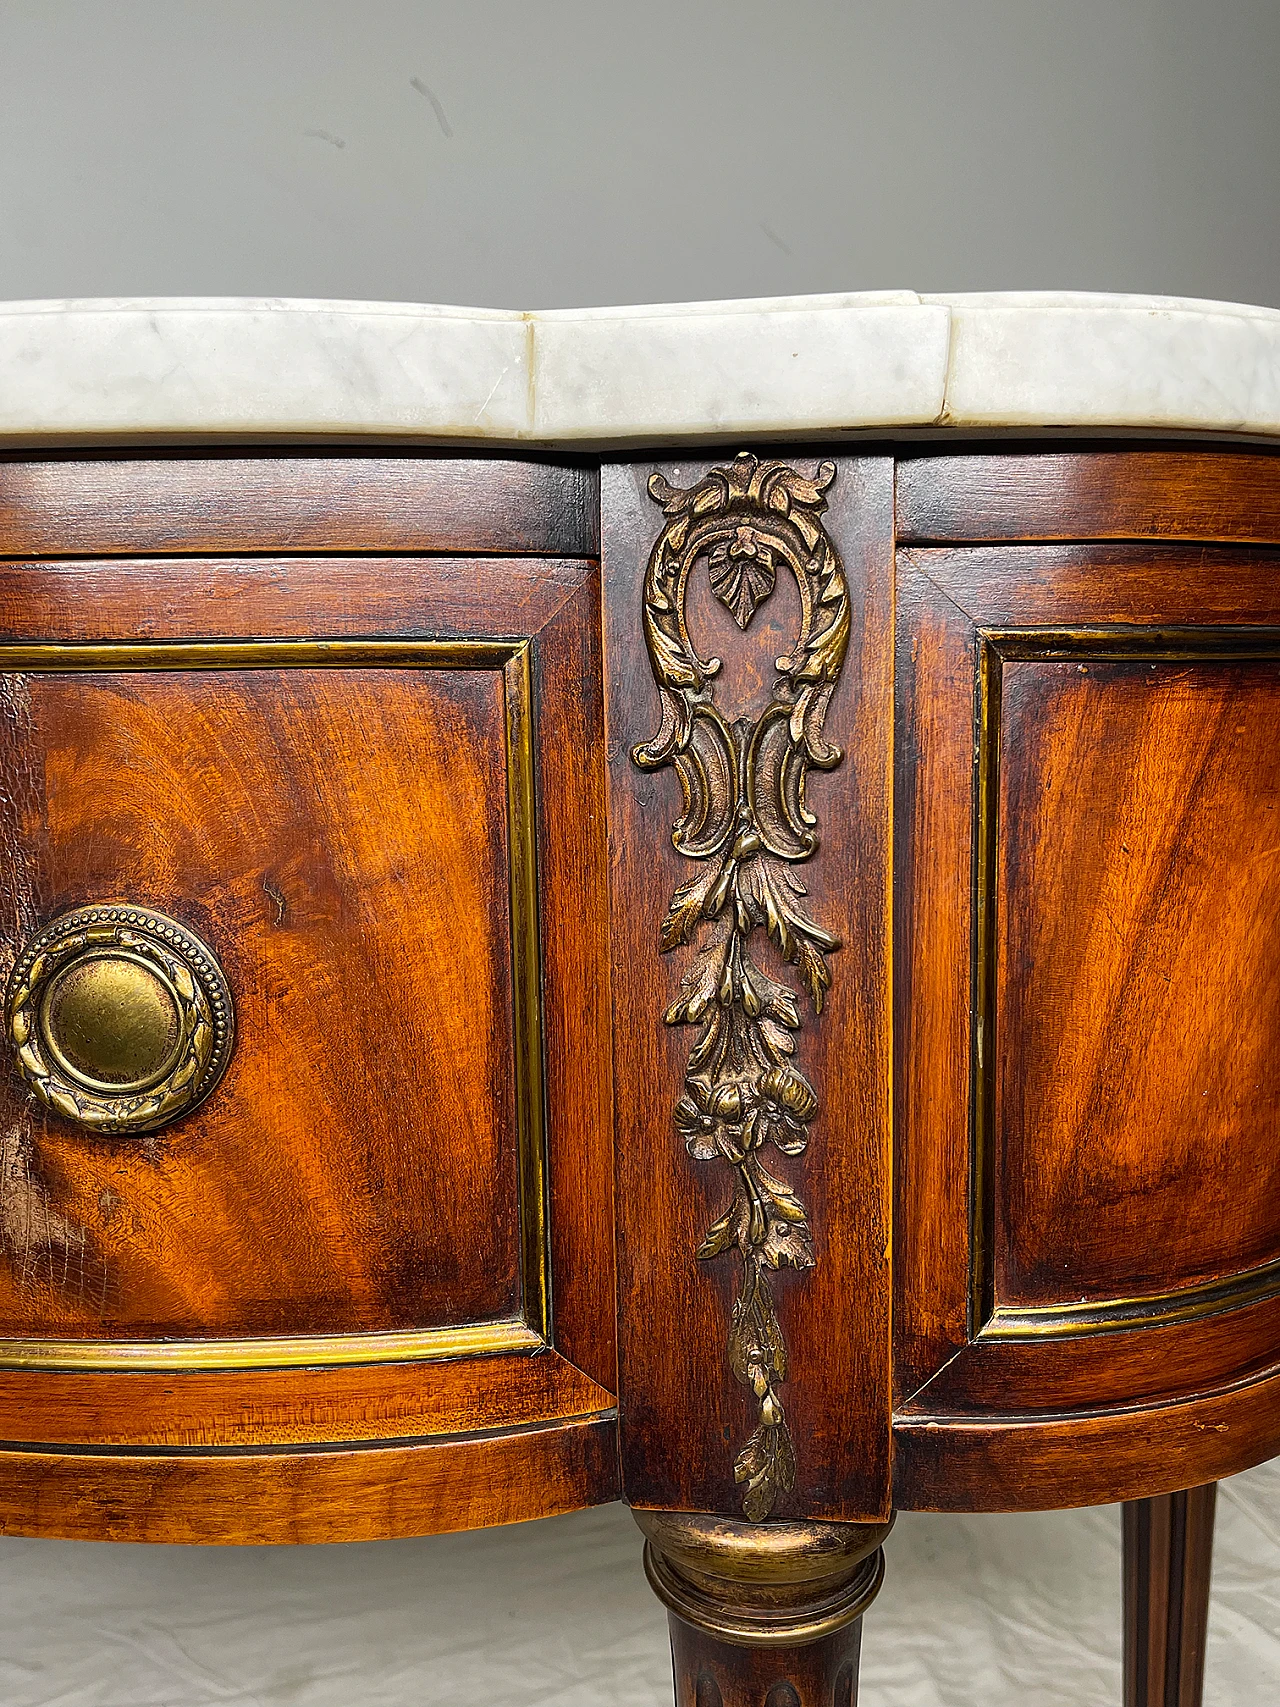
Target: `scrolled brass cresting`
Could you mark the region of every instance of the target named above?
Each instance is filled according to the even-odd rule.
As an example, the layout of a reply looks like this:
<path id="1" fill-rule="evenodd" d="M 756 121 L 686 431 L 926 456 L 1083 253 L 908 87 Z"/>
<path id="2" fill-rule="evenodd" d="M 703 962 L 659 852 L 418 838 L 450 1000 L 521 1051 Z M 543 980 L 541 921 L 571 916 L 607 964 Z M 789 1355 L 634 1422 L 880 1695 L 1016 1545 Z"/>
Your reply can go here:
<path id="1" fill-rule="evenodd" d="M 41 1102 L 54 1113 L 105 1134 L 150 1132 L 171 1123 L 207 1097 L 225 1073 L 234 1041 L 234 1008 L 225 976 L 213 952 L 194 933 L 167 916 L 135 905 L 99 905 L 76 908 L 54 920 L 24 946 L 10 976 L 5 1003 L 6 1030 L 21 1074 Z"/>
<path id="2" fill-rule="evenodd" d="M 761 1523 L 796 1482 L 796 1454 L 779 1392 L 787 1374 L 787 1351 L 770 1277 L 783 1266 L 808 1270 L 816 1261 L 808 1216 L 797 1190 L 764 1162 L 771 1150 L 788 1159 L 803 1153 L 820 1101 L 795 1058 L 802 1021 L 796 994 L 759 965 L 752 938 L 763 929 L 783 963 L 795 968 L 816 1017 L 832 980 L 826 959 L 840 941 L 808 915 L 797 868 L 819 850 L 818 820 L 806 804 L 806 773 L 835 767 L 843 755 L 822 736 L 825 716 L 844 662 L 850 630 L 849 596 L 838 554 L 821 521 L 836 467 L 824 461 L 812 477 L 744 452 L 688 489 L 676 489 L 656 472 L 647 487 L 668 518 L 650 554 L 644 585 L 644 632 L 663 717 L 658 734 L 631 754 L 641 768 L 675 767 L 685 807 L 672 832 L 676 850 L 701 866 L 675 893 L 659 933 L 663 952 L 696 941 L 698 949 L 664 1022 L 698 1027 L 673 1120 L 694 1161 L 718 1161 L 730 1171 L 733 1195 L 727 1211 L 708 1229 L 696 1255 L 709 1260 L 736 1249 L 743 1273 L 729 1328 L 728 1360 L 735 1378 L 753 1393 L 760 1419 L 733 1466 L 747 1518 Z M 771 700 L 758 717 L 729 723 L 714 702 L 719 659 L 699 657 L 685 620 L 688 582 L 698 560 L 705 558 L 712 589 L 744 632 L 774 588 L 779 565 L 791 570 L 801 597 L 800 629 L 788 653 L 778 658 Z"/>

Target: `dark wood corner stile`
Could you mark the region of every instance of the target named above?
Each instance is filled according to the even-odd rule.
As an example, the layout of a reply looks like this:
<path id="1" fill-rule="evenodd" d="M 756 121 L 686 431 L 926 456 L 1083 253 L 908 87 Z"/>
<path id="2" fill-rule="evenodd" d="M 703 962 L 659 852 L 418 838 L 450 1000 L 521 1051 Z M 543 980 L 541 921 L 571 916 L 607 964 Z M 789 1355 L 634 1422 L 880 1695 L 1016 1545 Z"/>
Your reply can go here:
<path id="1" fill-rule="evenodd" d="M 623 1496 L 638 1515 L 650 1581 L 670 1612 L 679 1707 L 855 1707 L 860 1623 L 883 1578 L 881 1546 L 896 1509 L 1025 1510 L 1125 1500 L 1126 1702 L 1196 1707 L 1201 1689 L 1215 1481 L 1280 1451 L 1280 1153 L 1276 1150 L 1280 776 L 1280 457 L 1225 445 L 1004 441 L 723 447 L 598 458 L 313 450 L 10 453 L 0 458 L 0 921 L 11 1067 L 0 1083 L 0 1529 L 26 1535 L 225 1542 L 362 1539 L 513 1521 Z M 213 1060 L 221 976 L 236 1042 Z"/>

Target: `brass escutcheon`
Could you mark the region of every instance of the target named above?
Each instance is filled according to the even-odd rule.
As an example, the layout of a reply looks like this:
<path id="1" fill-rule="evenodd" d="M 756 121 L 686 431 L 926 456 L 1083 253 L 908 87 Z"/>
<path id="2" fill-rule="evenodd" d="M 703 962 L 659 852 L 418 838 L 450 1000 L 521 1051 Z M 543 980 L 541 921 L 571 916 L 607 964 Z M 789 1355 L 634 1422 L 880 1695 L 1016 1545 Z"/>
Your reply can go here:
<path id="1" fill-rule="evenodd" d="M 234 1040 L 234 1009 L 227 981 L 214 954 L 193 932 L 164 914 L 124 904 L 80 907 L 60 916 L 31 939 L 20 954 L 9 979 L 5 1007 L 7 1033 L 21 1074 L 50 1111 L 104 1134 L 153 1132 L 190 1111 L 214 1090 L 228 1064 Z"/>

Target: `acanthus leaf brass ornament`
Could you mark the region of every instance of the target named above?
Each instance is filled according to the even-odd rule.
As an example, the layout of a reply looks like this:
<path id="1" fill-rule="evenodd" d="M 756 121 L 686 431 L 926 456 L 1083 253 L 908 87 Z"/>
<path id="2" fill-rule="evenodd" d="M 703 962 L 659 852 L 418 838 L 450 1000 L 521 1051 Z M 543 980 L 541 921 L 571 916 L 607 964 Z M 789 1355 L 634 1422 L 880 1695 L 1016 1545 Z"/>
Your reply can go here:
<path id="1" fill-rule="evenodd" d="M 10 976 L 6 998 L 6 1028 L 19 1071 L 42 1104 L 55 1114 L 104 1134 L 153 1132 L 187 1113 L 210 1094 L 226 1070 L 234 1042 L 234 1008 L 227 981 L 213 952 L 191 930 L 162 914 L 127 904 L 75 908 L 47 925 L 22 950 Z"/>
<path id="2" fill-rule="evenodd" d="M 653 473 L 647 489 L 668 517 L 650 555 L 644 585 L 644 631 L 662 712 L 661 728 L 631 755 L 643 769 L 676 768 L 685 807 L 671 834 L 676 849 L 702 866 L 674 895 L 660 931 L 661 951 L 696 942 L 698 953 L 664 1022 L 699 1027 L 673 1119 L 694 1161 L 720 1161 L 733 1175 L 733 1201 L 706 1233 L 696 1255 L 705 1261 L 736 1249 L 743 1272 L 729 1327 L 728 1360 L 734 1376 L 755 1396 L 760 1422 L 737 1455 L 734 1469 L 747 1519 L 761 1523 L 796 1482 L 796 1455 L 778 1390 L 787 1376 L 787 1349 L 774 1301 L 771 1276 L 783 1266 L 808 1270 L 816 1261 L 806 1211 L 796 1191 L 763 1160 L 769 1146 L 788 1158 L 803 1153 L 819 1105 L 816 1091 L 794 1060 L 801 1019 L 796 993 L 764 971 L 751 954 L 753 934 L 762 927 L 783 962 L 794 967 L 817 1016 L 831 981 L 826 957 L 841 945 L 800 905 L 806 889 L 793 870 L 818 850 L 817 820 L 805 801 L 806 772 L 834 768 L 843 754 L 823 739 L 823 722 L 846 655 L 850 618 L 847 586 L 837 552 L 820 520 L 836 467 L 822 462 L 813 477 L 745 452 L 685 490 Z M 779 564 L 794 574 L 802 603 L 799 630 L 790 651 L 778 659 L 771 701 L 757 718 L 728 723 L 713 700 L 720 659 L 700 659 L 687 630 L 686 599 L 690 575 L 705 557 L 713 591 L 744 631 L 774 588 Z"/>

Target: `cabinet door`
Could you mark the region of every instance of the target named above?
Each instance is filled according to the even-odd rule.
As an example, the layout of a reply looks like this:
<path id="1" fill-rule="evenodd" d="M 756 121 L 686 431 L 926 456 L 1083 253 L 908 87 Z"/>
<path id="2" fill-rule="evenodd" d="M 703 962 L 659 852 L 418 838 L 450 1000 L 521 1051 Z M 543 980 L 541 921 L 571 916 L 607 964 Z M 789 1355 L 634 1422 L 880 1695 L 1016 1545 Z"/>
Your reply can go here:
<path id="1" fill-rule="evenodd" d="M 1280 554 L 1265 548 L 1146 543 L 914 549 L 899 554 L 899 980 L 898 1343 L 899 1473 L 904 1504 L 1062 1505 L 1205 1481 L 1274 1451 L 1280 1323 L 1280 1151 L 1274 1141 L 1280 1034 L 1280 765 L 1274 735 L 1280 708 Z"/>
<path id="2" fill-rule="evenodd" d="M 566 1508 L 612 1494 L 611 1228 L 606 962 L 603 954 L 599 614 L 596 564 L 588 557 L 480 556 L 385 547 L 469 526 L 452 469 L 453 523 L 431 473 L 395 465 L 388 496 L 429 513 L 375 524 L 370 465 L 328 464 L 330 555 L 278 548 L 300 485 L 318 516 L 325 498 L 314 468 L 278 489 L 285 520 L 255 518 L 262 491 L 203 463 L 151 465 L 118 499 L 135 503 L 132 528 L 96 511 L 63 521 L 64 532 L 120 553 L 0 563 L 0 936 L 11 964 L 8 1069 L 0 1079 L 0 1438 L 41 1445 L 41 1454 L 0 1454 L 14 1528 L 96 1534 L 93 1501 L 73 1491 L 87 1455 L 125 1513 L 123 1532 L 183 1539 L 287 1539 L 408 1532 Z M 153 1035 L 144 1004 L 182 1003 L 184 945 L 221 970 L 230 1060 L 199 1103 L 157 1119 L 155 1078 L 113 1079 L 119 1051 Z M 324 1446 L 337 1495 L 299 1511 Z M 235 556 L 193 551 L 211 532 L 247 547 Z M 123 554 L 165 525 L 169 554 Z M 174 504 L 160 524 L 145 501 L 168 480 Z M 191 479 L 204 481 L 204 502 L 182 512 Z"/>

